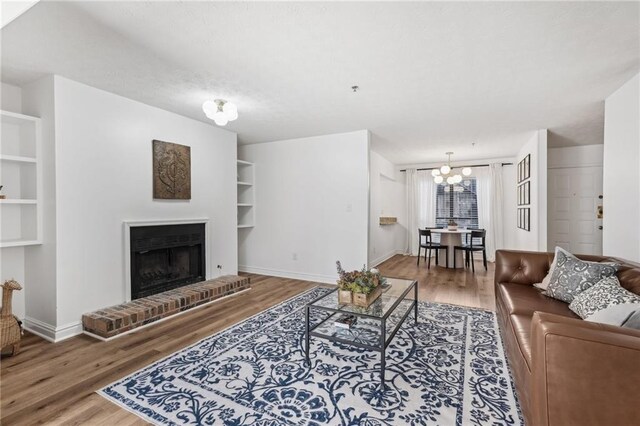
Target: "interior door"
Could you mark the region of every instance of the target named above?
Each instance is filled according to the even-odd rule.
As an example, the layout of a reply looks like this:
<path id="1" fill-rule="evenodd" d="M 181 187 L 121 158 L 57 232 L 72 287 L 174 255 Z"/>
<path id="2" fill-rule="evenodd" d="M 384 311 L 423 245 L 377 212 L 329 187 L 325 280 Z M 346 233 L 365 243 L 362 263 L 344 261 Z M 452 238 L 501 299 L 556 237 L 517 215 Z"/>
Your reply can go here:
<path id="1" fill-rule="evenodd" d="M 573 168 L 550 169 L 548 175 L 548 203 L 549 207 L 548 216 L 548 242 L 550 251 L 559 246 L 573 253 L 602 255 L 602 218 L 598 218 L 598 208 L 602 205 L 603 177 L 602 167 L 580 167 Z"/>

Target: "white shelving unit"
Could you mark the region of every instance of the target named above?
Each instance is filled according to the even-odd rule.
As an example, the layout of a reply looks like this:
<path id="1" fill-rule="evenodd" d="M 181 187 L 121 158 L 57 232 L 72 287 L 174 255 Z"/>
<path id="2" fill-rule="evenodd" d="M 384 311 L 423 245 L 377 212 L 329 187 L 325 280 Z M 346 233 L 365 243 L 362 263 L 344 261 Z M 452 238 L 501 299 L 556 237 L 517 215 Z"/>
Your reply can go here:
<path id="1" fill-rule="evenodd" d="M 6 111 L 0 111 L 0 183 L 3 187 L 0 193 L 7 197 L 0 200 L 0 248 L 24 246 L 41 244 L 42 226 L 42 170 L 41 147 L 41 120 L 38 118 Z"/>
<path id="2" fill-rule="evenodd" d="M 237 185 L 238 185 L 237 190 L 238 196 L 237 200 L 238 220 L 238 229 L 254 228 L 255 220 L 255 208 L 254 204 L 255 196 L 255 188 L 254 184 L 255 180 L 255 164 L 241 160 L 237 160 L 237 174 L 238 178 Z"/>

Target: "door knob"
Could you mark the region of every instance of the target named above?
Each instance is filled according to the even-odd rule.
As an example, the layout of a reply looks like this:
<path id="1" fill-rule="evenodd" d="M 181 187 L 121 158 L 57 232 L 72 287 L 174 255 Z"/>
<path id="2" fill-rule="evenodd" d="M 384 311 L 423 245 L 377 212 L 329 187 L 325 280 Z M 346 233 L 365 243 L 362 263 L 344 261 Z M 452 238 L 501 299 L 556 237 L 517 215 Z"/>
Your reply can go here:
<path id="1" fill-rule="evenodd" d="M 599 228 L 597 229 L 602 230 L 603 228 L 603 226 L 601 225 L 597 227 Z"/>

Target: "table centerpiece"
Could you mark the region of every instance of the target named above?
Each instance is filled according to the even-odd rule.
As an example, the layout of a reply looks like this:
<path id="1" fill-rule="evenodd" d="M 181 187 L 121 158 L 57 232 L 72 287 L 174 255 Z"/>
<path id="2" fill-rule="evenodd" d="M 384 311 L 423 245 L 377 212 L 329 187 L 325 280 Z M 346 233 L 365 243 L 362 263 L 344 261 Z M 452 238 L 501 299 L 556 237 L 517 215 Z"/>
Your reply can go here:
<path id="1" fill-rule="evenodd" d="M 365 266 L 360 270 L 356 270 L 348 272 L 343 269 L 339 260 L 336 263 L 339 276 L 337 283 L 338 287 L 338 302 L 341 304 L 350 304 L 361 307 L 369 307 L 382 293 L 382 287 L 385 282 L 385 278 L 381 276 L 380 272 L 374 268 L 367 270 Z"/>

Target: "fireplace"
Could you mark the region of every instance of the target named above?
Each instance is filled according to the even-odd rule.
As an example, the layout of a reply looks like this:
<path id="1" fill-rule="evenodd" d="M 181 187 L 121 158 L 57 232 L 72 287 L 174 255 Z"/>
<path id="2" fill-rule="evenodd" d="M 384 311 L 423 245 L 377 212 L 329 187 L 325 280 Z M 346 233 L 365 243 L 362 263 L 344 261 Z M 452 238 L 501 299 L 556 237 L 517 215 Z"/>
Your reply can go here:
<path id="1" fill-rule="evenodd" d="M 131 262 L 131 299 L 136 299 L 205 280 L 205 223 L 200 223 L 192 224 L 141 226 L 131 227 L 130 232 Z"/>

